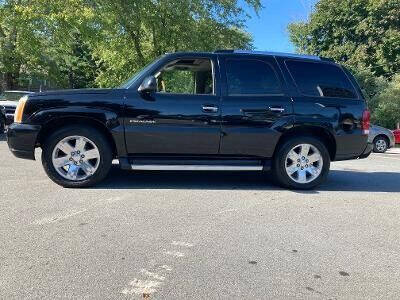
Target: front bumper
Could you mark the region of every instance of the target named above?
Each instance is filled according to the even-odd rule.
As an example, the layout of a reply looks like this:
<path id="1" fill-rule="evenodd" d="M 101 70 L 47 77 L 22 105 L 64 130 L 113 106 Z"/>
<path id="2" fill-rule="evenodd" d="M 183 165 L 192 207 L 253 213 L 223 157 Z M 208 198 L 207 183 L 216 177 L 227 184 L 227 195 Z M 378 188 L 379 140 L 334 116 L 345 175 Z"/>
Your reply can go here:
<path id="1" fill-rule="evenodd" d="M 7 139 L 8 145 L 10 150 L 16 157 L 26 159 L 35 160 L 34 152 L 37 139 L 41 126 L 39 125 L 33 125 L 16 123 L 12 123 L 7 130 Z"/>
<path id="2" fill-rule="evenodd" d="M 368 142 L 366 147 L 362 154 L 359 157 L 359 159 L 363 159 L 369 157 L 373 150 L 373 144 L 369 142 Z"/>

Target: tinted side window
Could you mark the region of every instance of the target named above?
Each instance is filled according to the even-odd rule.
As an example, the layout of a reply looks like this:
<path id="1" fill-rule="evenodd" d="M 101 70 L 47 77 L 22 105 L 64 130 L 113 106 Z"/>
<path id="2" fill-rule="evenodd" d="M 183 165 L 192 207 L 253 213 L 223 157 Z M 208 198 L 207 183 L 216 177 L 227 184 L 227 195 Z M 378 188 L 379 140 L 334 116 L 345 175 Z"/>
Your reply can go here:
<path id="1" fill-rule="evenodd" d="M 274 70 L 270 65 L 260 60 L 240 59 L 228 59 L 226 62 L 226 70 L 228 90 L 228 95 L 247 95 L 278 94 L 282 93 L 280 83 Z"/>
<path id="2" fill-rule="evenodd" d="M 302 94 L 311 96 L 324 97 L 351 98 L 358 98 L 351 83 L 343 71 L 339 67 L 329 64 L 309 62 L 297 61 L 286 61 L 286 64 L 295 82 Z"/>

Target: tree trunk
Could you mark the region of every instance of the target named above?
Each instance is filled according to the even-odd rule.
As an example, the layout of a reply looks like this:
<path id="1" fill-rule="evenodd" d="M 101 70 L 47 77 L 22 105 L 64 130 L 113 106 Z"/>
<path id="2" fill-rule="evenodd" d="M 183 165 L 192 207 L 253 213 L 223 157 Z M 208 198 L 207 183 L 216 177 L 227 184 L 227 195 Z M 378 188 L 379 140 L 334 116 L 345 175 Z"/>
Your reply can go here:
<path id="1" fill-rule="evenodd" d="M 139 15 L 135 16 L 130 16 L 126 7 L 126 3 L 122 0 L 121 0 L 116 4 L 118 5 L 120 10 L 121 10 L 121 15 L 120 19 L 121 21 L 121 25 L 124 27 L 128 34 L 131 38 L 133 42 L 134 47 L 139 60 L 139 62 L 143 67 L 145 64 L 145 59 L 142 50 L 140 42 L 141 38 L 140 33 L 141 24 L 140 17 Z M 137 23 L 134 22 L 134 26 L 131 22 L 132 19 L 136 19 Z M 135 13 L 139 14 L 139 10 Z"/>
<path id="2" fill-rule="evenodd" d="M 128 23 L 125 23 L 125 27 L 133 42 L 136 53 L 137 53 L 140 64 L 143 66 L 145 65 L 145 59 L 141 48 L 140 39 L 137 33 L 134 32 L 134 31 Z"/>

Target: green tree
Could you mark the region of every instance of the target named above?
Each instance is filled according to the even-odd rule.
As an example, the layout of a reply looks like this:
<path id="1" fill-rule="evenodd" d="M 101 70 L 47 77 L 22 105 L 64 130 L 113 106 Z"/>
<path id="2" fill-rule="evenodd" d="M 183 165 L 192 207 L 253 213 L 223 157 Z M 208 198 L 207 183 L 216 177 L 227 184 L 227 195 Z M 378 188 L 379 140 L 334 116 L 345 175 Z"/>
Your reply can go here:
<path id="1" fill-rule="evenodd" d="M 35 24 L 31 23 L 26 20 L 20 8 L 28 3 L 28 1 L 18 0 L 0 0 L 0 72 L 1 88 L 6 89 L 17 88 L 22 69 L 29 69 L 36 63 L 37 59 L 40 55 L 40 40 L 35 37 Z"/>
<path id="2" fill-rule="evenodd" d="M 389 128 L 395 128 L 400 121 L 400 73 L 393 78 L 393 79 L 385 90 L 377 97 L 377 101 L 378 105 L 374 112 L 373 117 L 373 121 L 382 126 Z"/>
<path id="3" fill-rule="evenodd" d="M 356 70 L 369 70 L 374 76 L 390 78 L 400 70 L 400 0 L 320 0 L 316 6 L 308 21 L 289 24 L 290 37 L 298 52 L 313 54 L 329 57 L 346 64 Z"/>
<path id="4" fill-rule="evenodd" d="M 396 93 L 396 81 L 390 82 L 399 77 L 400 68 L 400 0 L 320 0 L 316 5 L 314 11 L 307 21 L 298 22 L 290 24 L 288 28 L 290 37 L 298 52 L 323 56 L 332 58 L 350 68 L 357 78 L 361 86 L 365 91 L 372 114 L 374 122 L 393 126 L 394 119 L 390 109 L 395 109 L 397 101 L 394 97 Z M 394 105 L 388 105 L 391 100 Z"/>
<path id="5" fill-rule="evenodd" d="M 114 86 L 119 84 L 144 65 L 165 52 L 196 50 L 214 50 L 218 48 L 252 48 L 251 36 L 243 30 L 247 15 L 237 0 L 156 0 L 152 1 L 134 0 L 0 0 L 0 78 L 3 88 L 15 88 L 21 76 L 51 81 L 56 87 Z M 257 11 L 261 8 L 260 0 L 246 0 L 247 4 Z"/>
<path id="6" fill-rule="evenodd" d="M 220 48 L 252 48 L 251 36 L 243 30 L 245 20 L 247 16 L 236 0 L 220 0 L 216 1 L 210 0 L 180 0 L 131 1 L 119 0 L 112 1 L 104 0 L 93 0 L 92 3 L 97 15 L 91 27 L 93 31 L 91 44 L 100 66 L 100 73 L 96 80 L 100 86 L 112 86 L 126 79 L 136 70 L 163 53 L 189 50 L 204 51 L 214 50 Z M 247 3 L 257 11 L 261 6 L 259 0 L 247 0 Z"/>
<path id="7" fill-rule="evenodd" d="M 22 78 L 45 80 L 58 87 L 69 87 L 73 88 L 94 85 L 97 66 L 93 58 L 91 49 L 84 39 L 85 29 L 92 16 L 92 10 L 87 8 L 85 2 L 78 0 L 67 0 L 63 1 L 57 0 L 48 1 L 40 0 L 2 0 L 0 4 L 0 77 L 2 89 L 13 89 L 18 87 Z"/>

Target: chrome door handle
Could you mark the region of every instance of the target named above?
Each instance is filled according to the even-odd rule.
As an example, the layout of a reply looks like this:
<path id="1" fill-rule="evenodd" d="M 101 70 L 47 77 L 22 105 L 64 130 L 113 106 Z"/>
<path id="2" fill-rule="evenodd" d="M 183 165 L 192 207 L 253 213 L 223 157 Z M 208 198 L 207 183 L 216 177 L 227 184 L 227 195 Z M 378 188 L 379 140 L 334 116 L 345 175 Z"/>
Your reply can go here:
<path id="1" fill-rule="evenodd" d="M 213 113 L 218 112 L 218 107 L 211 105 L 203 105 L 202 108 L 204 112 Z"/>
<path id="2" fill-rule="evenodd" d="M 277 112 L 281 113 L 285 111 L 285 109 L 281 107 L 269 107 L 269 110 L 273 112 Z"/>

